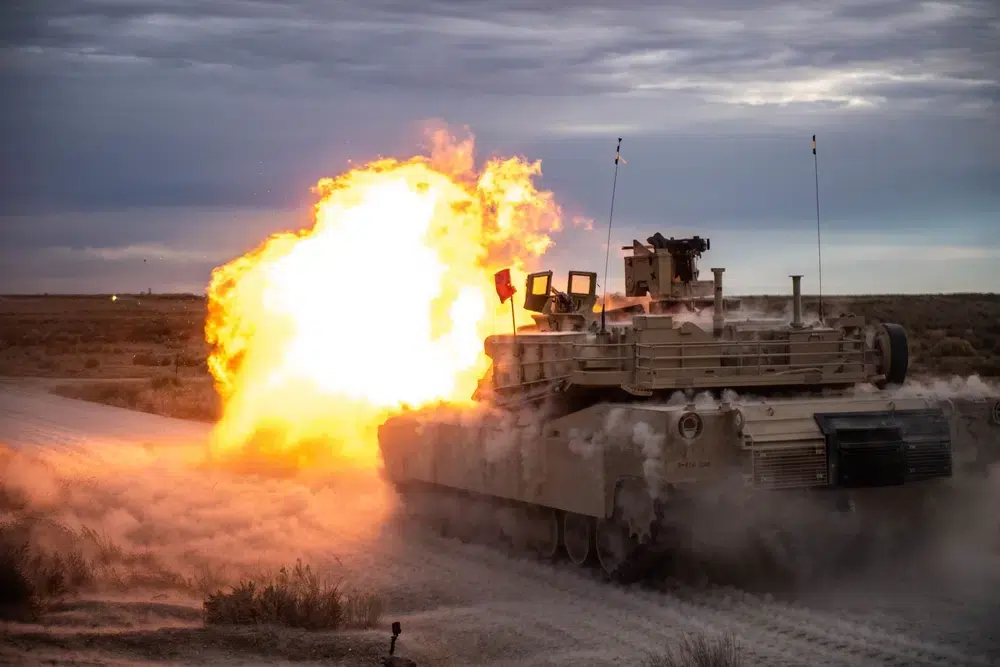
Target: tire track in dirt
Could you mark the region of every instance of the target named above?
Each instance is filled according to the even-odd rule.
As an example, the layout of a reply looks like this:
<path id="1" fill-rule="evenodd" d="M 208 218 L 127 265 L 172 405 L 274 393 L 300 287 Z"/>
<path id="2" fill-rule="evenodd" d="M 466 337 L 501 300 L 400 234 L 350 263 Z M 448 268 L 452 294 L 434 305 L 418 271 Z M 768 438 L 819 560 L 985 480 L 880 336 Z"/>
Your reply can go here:
<path id="1" fill-rule="evenodd" d="M 644 601 L 636 597 L 634 591 L 618 589 L 582 572 L 507 555 L 494 549 L 437 536 L 420 528 L 413 527 L 384 536 L 387 541 L 380 550 L 364 549 L 363 562 L 356 569 L 400 572 L 395 578 L 428 578 L 447 582 L 453 595 L 459 585 L 466 595 L 454 596 L 454 607 L 440 606 L 431 611 L 417 613 L 417 617 L 432 618 L 447 625 L 458 621 L 450 614 L 468 615 L 473 608 L 481 622 L 502 609 L 506 621 L 517 618 L 524 634 L 530 631 L 534 644 L 549 647 L 544 651 L 551 659 L 561 654 L 559 646 L 589 647 L 591 658 L 597 650 L 612 660 L 625 655 L 641 657 L 639 646 L 649 651 L 670 645 L 684 632 L 738 630 L 744 637 L 750 657 L 773 665 L 798 664 L 791 656 L 787 638 L 777 633 L 762 641 L 757 628 L 712 610 L 668 597 Z M 360 529 L 341 526 L 334 530 L 342 543 L 355 543 Z M 797 641 L 793 653 L 800 656 L 811 648 L 807 641 Z M 499 596 L 515 598 L 484 603 Z M 417 568 L 412 564 L 415 558 L 423 563 Z M 402 542 L 397 549 L 394 540 Z"/>
<path id="2" fill-rule="evenodd" d="M 536 646 L 536 651 L 554 656 L 560 647 L 592 645 L 597 638 L 601 653 L 630 654 L 637 645 L 664 645 L 676 637 L 677 626 L 665 626 L 650 621 L 634 622 L 606 603 L 599 606 L 582 605 L 581 589 L 594 584 L 569 573 L 537 563 L 523 563 L 487 548 L 423 533 L 417 528 L 388 534 L 382 549 L 364 551 L 363 561 L 356 566 L 361 571 L 394 572 L 393 579 L 412 579 L 437 582 L 448 591 L 452 603 L 421 610 L 418 603 L 410 613 L 415 618 L 439 622 L 446 627 L 461 622 L 463 614 L 473 616 L 484 633 L 489 631 L 490 619 L 502 618 L 506 626 L 516 619 L 515 625 L 522 629 L 521 641 Z M 339 527 L 336 535 L 344 542 L 354 542 L 358 532 Z M 678 616 L 674 622 L 683 623 L 685 630 L 709 629 Z M 568 576 L 573 580 L 559 585 Z"/>
<path id="3" fill-rule="evenodd" d="M 750 658 L 776 665 L 797 665 L 807 655 L 813 664 L 885 664 L 886 657 L 900 664 L 912 663 L 905 654 L 884 651 L 875 655 L 862 638 L 860 647 L 831 640 L 826 634 L 797 626 L 791 631 L 776 623 L 764 622 L 739 609 L 728 610 L 703 602 L 693 602 L 668 594 L 657 594 L 600 583 L 582 574 L 493 552 L 476 553 L 479 562 L 488 561 L 492 571 L 504 571 L 508 580 L 515 574 L 519 579 L 517 590 L 545 590 L 543 613 L 526 617 L 535 626 L 560 615 L 555 612 L 564 597 L 572 600 L 566 622 L 581 622 L 582 602 L 588 602 L 586 625 L 605 638 L 613 638 L 627 650 L 644 645 L 650 648 L 668 645 L 683 631 L 734 631 L 742 637 Z M 445 539 L 441 544 L 433 544 L 434 537 L 414 537 L 410 541 L 419 540 L 440 559 L 445 548 L 458 569 L 468 566 L 469 555 L 457 552 L 469 546 Z M 844 646 L 850 646 L 855 659 L 844 663 Z M 586 637 L 593 642 L 595 635 L 587 633 Z M 456 569 L 450 569 L 450 576 L 455 576 Z"/>
<path id="4" fill-rule="evenodd" d="M 840 617 L 847 617 L 857 624 L 866 624 L 881 636 L 896 637 L 919 650 L 923 650 L 946 662 L 948 655 L 964 661 L 956 664 L 1000 664 L 1000 630 L 996 620 L 1000 615 L 1000 582 L 987 578 L 973 583 L 945 578 L 929 588 L 928 577 L 914 574 L 885 586 L 863 580 L 832 592 L 823 600 L 816 591 L 810 591 L 808 599 L 795 606 L 801 609 L 821 611 L 838 610 Z"/>
<path id="5" fill-rule="evenodd" d="M 546 570 L 544 574 L 527 568 L 545 567 L 535 563 L 523 563 L 519 559 L 493 563 L 496 569 L 514 570 L 525 579 L 525 585 L 542 586 L 573 594 L 577 599 L 586 598 L 618 616 L 623 612 L 608 605 L 610 597 L 633 614 L 625 620 L 615 620 L 619 633 L 624 626 L 647 637 L 657 635 L 657 630 L 663 627 L 659 620 L 669 620 L 687 630 L 710 630 L 723 628 L 754 637 L 751 653 L 774 664 L 776 659 L 789 658 L 791 664 L 798 664 L 806 655 L 820 664 L 866 664 L 989 665 L 991 659 L 962 651 L 943 644 L 915 639 L 907 635 L 882 631 L 867 624 L 849 622 L 832 615 L 781 602 L 773 602 L 739 591 L 728 591 L 722 588 L 688 593 L 685 601 L 669 595 L 655 599 L 640 591 L 624 590 L 599 584 L 600 588 L 594 592 L 581 585 L 558 586 L 559 576 Z M 669 619 L 664 618 L 663 607 L 673 607 L 682 611 L 668 614 Z M 651 618 L 651 622 L 637 623 L 634 618 Z M 794 660 L 789 654 L 789 648 L 794 649 Z M 636 602 L 641 596 L 647 604 Z"/>
<path id="6" fill-rule="evenodd" d="M 944 666 L 957 664 L 987 667 L 995 663 L 985 656 L 972 655 L 945 644 L 928 642 L 896 632 L 886 631 L 870 624 L 863 625 L 846 621 L 835 616 L 821 613 L 784 602 L 766 601 L 755 595 L 741 591 L 717 588 L 705 591 L 691 591 L 692 598 L 707 606 L 734 612 L 756 624 L 764 626 L 791 637 L 799 636 L 807 627 L 811 640 L 863 658 L 879 660 L 879 664 L 920 665 Z"/>
<path id="7" fill-rule="evenodd" d="M 845 654 L 853 655 L 858 664 L 944 664 L 992 665 L 987 653 L 970 650 L 968 629 L 964 634 L 964 648 L 951 643 L 918 638 L 909 624 L 905 632 L 894 632 L 873 626 L 868 618 L 853 622 L 841 618 L 839 610 L 821 611 L 786 602 L 768 600 L 739 590 L 720 588 L 700 590 L 696 596 L 689 591 L 686 599 L 695 606 L 684 606 L 684 618 L 700 617 L 713 627 L 725 626 L 755 637 L 755 641 L 767 642 L 756 638 L 766 627 L 773 643 L 789 642 L 796 645 L 796 662 L 803 655 L 812 655 L 817 659 L 823 658 L 833 664 L 844 664 Z M 632 611 L 638 615 L 649 616 L 652 609 L 635 606 L 634 599 L 645 592 L 628 590 L 629 598 L 618 598 L 622 605 L 631 605 Z M 669 596 L 646 598 L 652 605 L 681 607 L 679 598 Z M 600 584 L 598 604 L 607 604 L 608 587 Z M 709 607 L 720 613 L 716 615 L 697 614 L 700 607 Z M 867 602 L 874 605 L 872 611 L 878 610 L 880 600 L 870 597 Z M 510 563 L 498 562 L 496 568 L 510 567 Z M 766 650 L 760 652 L 773 656 L 781 652 Z M 721 606 L 717 602 L 729 598 L 729 604 Z M 575 590 L 578 595 L 584 595 L 584 590 Z M 899 621 L 896 626 L 905 625 L 907 621 Z"/>

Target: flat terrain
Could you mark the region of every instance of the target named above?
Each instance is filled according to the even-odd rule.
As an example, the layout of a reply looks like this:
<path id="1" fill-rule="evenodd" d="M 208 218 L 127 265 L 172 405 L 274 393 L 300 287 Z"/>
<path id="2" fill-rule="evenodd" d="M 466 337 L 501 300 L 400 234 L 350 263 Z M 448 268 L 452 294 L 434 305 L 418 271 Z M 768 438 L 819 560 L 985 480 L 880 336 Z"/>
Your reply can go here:
<path id="1" fill-rule="evenodd" d="M 0 297 L 0 455 L 0 500 L 13 489 L 28 499 L 24 511 L 64 525 L 91 530 L 108 556 L 110 579 L 86 596 L 61 604 L 36 625 L 4 623 L 0 664 L 300 664 L 373 665 L 388 645 L 388 623 L 402 621 L 400 652 L 424 665 L 636 665 L 647 651 L 664 649 L 686 633 L 733 634 L 755 665 L 988 665 L 1000 662 L 1000 560 L 996 556 L 996 507 L 1000 501 L 1000 470 L 971 493 L 961 519 L 977 527 L 949 540 L 930 560 L 776 598 L 727 588 L 628 589 L 603 583 L 588 572 L 526 560 L 497 550 L 443 538 L 411 525 L 397 509 L 395 496 L 370 474 L 335 478 L 257 479 L 204 468 L 199 457 L 219 406 L 205 363 L 205 299 L 190 296 Z M 277 628 L 236 630 L 203 626 L 199 590 L 263 569 L 272 570 L 300 558 L 323 567 L 351 587 L 384 595 L 389 609 L 377 629 L 316 634 Z M 910 334 L 912 376 L 1000 376 L 1000 295 L 943 295 L 825 298 L 827 313 L 848 312 L 903 324 Z M 755 315 L 788 313 L 788 298 L 744 297 L 744 308 Z"/>
<path id="2" fill-rule="evenodd" d="M 199 469 L 186 458 L 204 440 L 208 429 L 195 424 L 57 397 L 37 387 L 0 383 L 0 440 L 13 449 L 21 475 L 4 481 L 30 490 L 32 504 L 56 512 L 61 522 L 86 522 L 126 550 L 143 550 L 160 565 L 181 571 L 285 562 L 294 556 L 329 560 L 346 581 L 384 592 L 390 607 L 382 625 L 401 620 L 400 652 L 424 665 L 629 665 L 687 632 L 732 632 L 745 647 L 753 665 L 990 665 L 1000 658 L 996 620 L 1000 611 L 1000 561 L 961 545 L 934 563 L 802 592 L 793 601 L 723 588 L 662 591 L 613 587 L 584 572 L 512 557 L 497 551 L 428 534 L 396 516 L 392 498 L 375 480 L 255 480 Z M 372 665 L 388 634 L 385 629 L 336 635 L 206 629 L 200 626 L 197 601 L 166 592 L 140 597 L 134 591 L 129 598 L 107 596 L 71 603 L 40 626 L 7 625 L 0 658 L 23 664 L 148 664 L 166 660 L 192 664 L 282 664 L 324 655 L 326 664 Z"/>
<path id="3" fill-rule="evenodd" d="M 159 296 L 121 296 L 116 298 L 101 296 L 0 296 L 0 367 L 5 375 L 26 375 L 46 377 L 119 378 L 143 378 L 164 370 L 186 376 L 204 373 L 204 363 L 208 350 L 204 342 L 206 303 L 203 298 L 179 295 Z"/>
<path id="4" fill-rule="evenodd" d="M 154 296 L 97 296 L 0 296 L 0 376 L 42 378 L 57 393 L 152 413 L 207 422 L 216 421 L 220 407 L 206 364 L 209 349 L 204 339 L 206 299 L 181 295 Z"/>

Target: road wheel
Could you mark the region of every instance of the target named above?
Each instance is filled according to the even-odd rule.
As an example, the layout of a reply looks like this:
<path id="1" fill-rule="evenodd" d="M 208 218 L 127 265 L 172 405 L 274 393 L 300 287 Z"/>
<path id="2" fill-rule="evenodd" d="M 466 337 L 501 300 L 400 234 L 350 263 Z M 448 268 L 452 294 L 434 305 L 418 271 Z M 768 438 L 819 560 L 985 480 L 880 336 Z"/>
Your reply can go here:
<path id="1" fill-rule="evenodd" d="M 615 518 L 602 519 L 597 522 L 595 538 L 597 557 L 605 573 L 609 578 L 625 583 L 632 581 L 638 576 L 636 569 L 636 563 L 640 548 L 638 541 L 631 535 L 628 527 L 625 523 Z"/>
<path id="2" fill-rule="evenodd" d="M 528 545 L 531 550 L 545 560 L 554 560 L 558 554 L 560 545 L 560 522 L 556 511 L 549 508 L 534 508 L 529 510 L 526 522 L 529 537 Z"/>
<path id="3" fill-rule="evenodd" d="M 581 566 L 587 563 L 592 551 L 592 546 L 594 539 L 594 523 L 593 518 L 573 513 L 567 512 L 563 514 L 563 540 L 567 555 L 571 562 Z"/>

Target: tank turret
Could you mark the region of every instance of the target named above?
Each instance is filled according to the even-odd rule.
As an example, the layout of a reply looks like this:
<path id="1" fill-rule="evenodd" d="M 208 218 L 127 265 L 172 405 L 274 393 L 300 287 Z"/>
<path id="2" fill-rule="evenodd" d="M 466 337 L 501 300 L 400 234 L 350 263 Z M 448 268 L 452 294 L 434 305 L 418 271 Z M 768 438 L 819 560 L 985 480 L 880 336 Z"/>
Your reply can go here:
<path id="1" fill-rule="evenodd" d="M 792 319 L 788 322 L 730 317 L 735 310 L 723 291 L 724 268 L 712 268 L 713 280 L 700 280 L 696 261 L 711 245 L 705 238 L 669 239 L 658 233 L 648 238 L 649 246 L 634 242 L 632 255 L 625 258 L 625 294 L 630 297 L 651 296 L 648 311 L 641 303 L 605 313 L 608 326 L 602 330 L 600 312 L 595 312 L 597 275 L 593 272 L 569 271 L 566 293 L 553 288 L 551 270 L 528 275 L 524 307 L 533 313 L 534 324 L 518 328 L 517 337 L 508 334 L 491 336 L 484 342 L 487 353 L 493 360 L 489 392 L 481 385 L 476 398 L 503 404 L 508 401 L 544 400 L 552 390 L 584 393 L 596 401 L 600 392 L 621 390 L 639 396 L 667 395 L 678 390 L 749 390 L 762 393 L 844 388 L 864 382 L 881 386 L 900 384 L 907 378 L 908 346 L 905 330 L 896 324 L 869 325 L 855 317 L 806 324 L 802 318 L 801 275 L 792 276 Z M 687 303 L 711 306 L 710 313 L 694 307 L 667 315 L 668 307 Z"/>

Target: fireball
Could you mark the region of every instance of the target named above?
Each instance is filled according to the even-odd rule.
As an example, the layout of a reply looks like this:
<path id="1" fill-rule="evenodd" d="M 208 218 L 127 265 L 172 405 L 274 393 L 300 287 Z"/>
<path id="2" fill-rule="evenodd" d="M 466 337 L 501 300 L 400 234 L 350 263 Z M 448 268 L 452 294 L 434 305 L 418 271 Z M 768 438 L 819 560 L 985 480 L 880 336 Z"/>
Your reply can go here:
<path id="1" fill-rule="evenodd" d="M 500 306 L 494 288 L 493 273 L 509 266 L 516 284 L 522 284 L 528 266 L 553 243 L 550 234 L 561 227 L 561 212 L 551 193 L 534 187 L 541 165 L 518 158 L 488 160 L 479 171 L 474 167 L 472 137 L 460 142 L 444 131 L 433 133 L 431 154 L 406 160 L 382 159 L 317 183 L 312 223 L 307 229 L 273 235 L 254 250 L 214 270 L 208 291 L 209 311 L 205 335 L 213 349 L 208 362 L 225 409 L 212 435 L 211 452 L 215 459 L 237 459 L 253 454 L 301 468 L 329 460 L 373 467 L 377 461 L 376 429 L 393 412 L 440 402 L 466 404 L 489 363 L 482 346 L 486 335 L 511 331 L 509 306 Z M 518 312 L 519 324 L 530 321 L 525 312 Z"/>

